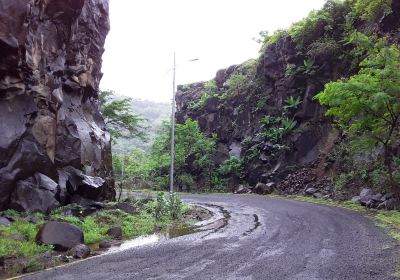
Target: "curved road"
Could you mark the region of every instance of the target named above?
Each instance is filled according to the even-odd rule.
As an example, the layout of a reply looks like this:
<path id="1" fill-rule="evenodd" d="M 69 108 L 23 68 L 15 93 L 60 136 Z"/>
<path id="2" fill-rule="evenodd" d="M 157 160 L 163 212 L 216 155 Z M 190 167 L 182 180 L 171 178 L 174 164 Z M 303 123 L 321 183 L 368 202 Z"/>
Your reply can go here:
<path id="1" fill-rule="evenodd" d="M 116 253 L 104 255 L 63 267 L 25 277 L 24 279 L 153 279 L 303 279 L 307 280 L 326 279 L 393 279 L 394 264 L 399 256 L 394 241 L 389 238 L 368 219 L 353 211 L 332 207 L 253 195 L 187 195 L 184 200 L 218 210 L 218 214 L 208 230 Z"/>

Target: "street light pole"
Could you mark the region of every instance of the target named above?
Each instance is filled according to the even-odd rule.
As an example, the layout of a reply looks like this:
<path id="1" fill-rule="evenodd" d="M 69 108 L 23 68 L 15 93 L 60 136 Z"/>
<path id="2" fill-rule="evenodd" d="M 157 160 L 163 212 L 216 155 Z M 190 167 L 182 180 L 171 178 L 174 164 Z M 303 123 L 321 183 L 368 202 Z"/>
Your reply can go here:
<path id="1" fill-rule="evenodd" d="M 173 93 L 172 104 L 171 125 L 171 147 L 170 152 L 171 150 L 170 171 L 170 194 L 172 195 L 174 191 L 174 164 L 175 144 L 175 104 L 176 84 L 176 54 L 174 51 L 173 70 Z M 192 62 L 197 61 L 200 59 L 196 58 L 188 61 L 188 62 Z"/>
<path id="2" fill-rule="evenodd" d="M 176 80 L 176 55 L 174 51 L 173 70 L 173 92 L 172 105 L 171 126 L 171 152 L 170 173 L 170 193 L 172 196 L 174 189 L 174 154 L 175 144 L 174 146 L 175 137 L 174 132 L 175 134 L 175 96 L 176 84 L 175 86 Z"/>

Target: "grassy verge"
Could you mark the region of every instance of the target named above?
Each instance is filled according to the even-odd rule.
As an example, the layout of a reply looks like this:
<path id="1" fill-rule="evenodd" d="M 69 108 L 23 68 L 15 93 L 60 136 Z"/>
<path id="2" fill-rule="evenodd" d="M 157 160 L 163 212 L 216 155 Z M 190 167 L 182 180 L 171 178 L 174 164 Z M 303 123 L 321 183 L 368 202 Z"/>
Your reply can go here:
<path id="1" fill-rule="evenodd" d="M 43 216 L 44 215 L 36 214 L 35 215 L 39 222 L 36 224 L 29 223 L 25 218 L 23 214 L 10 210 L 6 211 L 6 213 L 11 216 L 12 216 L 17 220 L 11 224 L 13 225 L 7 227 L 3 226 L 0 226 L 0 257 L 24 257 L 31 256 L 48 251 L 52 251 L 52 246 L 35 244 L 35 240 L 36 234 L 40 226 L 44 223 Z M 14 240 L 10 238 L 16 235 L 22 236 L 24 240 Z"/>
<path id="2" fill-rule="evenodd" d="M 174 223 L 190 222 L 183 219 L 182 213 L 190 209 L 189 206 L 180 202 L 179 198 L 176 198 L 174 208 L 174 216 L 170 215 L 171 206 L 167 197 L 159 196 L 157 200 L 147 199 L 136 199 L 128 202 L 137 210 L 134 214 L 129 214 L 116 208 L 116 203 L 107 203 L 104 209 L 86 217 L 80 217 L 63 214 L 69 206 L 58 208 L 49 215 L 26 213 L 20 213 L 10 210 L 5 212 L 16 220 L 9 226 L 0 226 L 0 258 L 16 261 L 21 270 L 13 272 L 6 271 L 7 275 L 12 275 L 20 273 L 42 269 L 45 267 L 39 263 L 42 253 L 53 252 L 53 246 L 37 244 L 35 240 L 38 231 L 41 226 L 48 221 L 63 221 L 77 226 L 83 231 L 85 244 L 88 245 L 95 244 L 103 240 L 108 240 L 112 238 L 106 234 L 111 227 L 121 227 L 124 239 L 131 239 L 136 237 L 150 234 L 154 232 L 156 228 L 159 229 Z M 8 270 L 17 269 L 9 265 Z M 36 220 L 32 224 L 32 218 Z M 23 264 L 21 269 L 21 261 Z"/>
<path id="3" fill-rule="evenodd" d="M 310 197 L 301 196 L 293 195 L 288 196 L 277 196 L 281 197 L 301 201 L 320 204 L 329 205 L 349 209 L 367 214 L 367 216 L 373 219 L 376 225 L 386 230 L 388 234 L 396 240 L 400 241 L 400 211 L 390 211 L 384 210 L 370 209 L 360 205 L 361 204 L 351 201 L 337 201 L 329 199 L 322 199 Z"/>

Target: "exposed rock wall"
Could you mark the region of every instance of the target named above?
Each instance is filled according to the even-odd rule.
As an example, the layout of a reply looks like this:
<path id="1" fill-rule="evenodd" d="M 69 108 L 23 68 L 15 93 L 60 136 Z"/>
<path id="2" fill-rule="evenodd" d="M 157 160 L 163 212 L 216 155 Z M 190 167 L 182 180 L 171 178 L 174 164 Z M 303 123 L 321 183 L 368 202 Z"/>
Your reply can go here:
<path id="1" fill-rule="evenodd" d="M 351 12 L 350 7 L 330 1 L 324 8 L 335 16 L 334 28 L 325 28 L 323 21 L 301 38 L 301 46 L 287 33 L 265 48 L 258 59 L 224 69 L 218 71 L 213 81 L 215 88 L 209 91 L 209 81 L 179 86 L 176 97 L 178 122 L 183 123 L 186 118 L 197 120 L 203 132 L 209 135 L 216 132 L 218 141 L 215 159 L 217 165 L 232 156 L 238 157 L 244 161 L 245 175 L 245 182 L 254 187 L 258 182 L 267 183 L 277 183 L 277 189 L 283 192 L 295 193 L 302 192 L 306 186 L 320 188 L 323 196 L 333 194 L 331 175 L 336 171 L 332 156 L 335 146 L 342 140 L 340 132 L 332 126 L 332 120 L 324 116 L 325 108 L 312 98 L 323 90 L 326 83 L 353 75 L 358 72 L 359 59 L 352 56 L 352 50 L 357 46 L 349 44 L 343 44 L 346 18 Z M 398 20 L 400 0 L 392 0 L 392 13 L 372 22 L 354 21 L 352 28 L 361 32 L 373 33 L 385 38 L 390 42 L 399 43 L 400 26 Z M 285 120 L 295 121 L 295 126 L 276 141 L 271 133 L 280 129 L 285 130 Z M 302 101 L 296 108 L 288 108 L 287 100 L 291 97 Z"/>
<path id="2" fill-rule="evenodd" d="M 208 134 L 217 133 L 218 139 L 216 160 L 218 164 L 232 156 L 239 157 L 245 160 L 246 182 L 253 186 L 260 182 L 266 183 L 284 178 L 291 171 L 290 167 L 313 164 L 324 159 L 331 149 L 335 140 L 339 134 L 331 125 L 331 120 L 323 116 L 325 110 L 312 99 L 317 93 L 323 89 L 324 82 L 335 79 L 334 75 L 345 65 L 334 65 L 332 58 L 326 56 L 320 59 L 326 63 L 320 66 L 317 80 L 303 75 L 289 76 L 285 73 L 288 64 L 301 66 L 305 58 L 295 50 L 295 45 L 289 37 L 285 37 L 276 43 L 269 46 L 258 61 L 247 62 L 242 65 L 237 65 L 218 71 L 214 80 L 217 86 L 216 96 L 208 98 L 202 107 L 193 106 L 201 97 L 204 92 L 205 83 L 198 83 L 183 87 L 179 85 L 177 95 L 177 122 L 182 122 L 188 117 L 199 121 L 200 128 Z M 296 129 L 278 144 L 288 146 L 283 149 L 279 149 L 276 144 L 264 137 L 262 133 L 266 128 L 262 121 L 263 117 L 270 116 L 277 118 L 285 118 L 284 112 L 285 100 L 291 96 L 295 98 L 299 98 L 303 101 L 291 116 L 297 123 Z M 242 83 L 251 85 L 235 91 L 230 90 L 227 82 L 233 75 L 244 74 L 247 80 Z M 245 68 L 247 63 L 256 64 L 251 66 L 256 73 L 252 76 L 247 75 Z"/>
<path id="3" fill-rule="evenodd" d="M 78 195 L 95 200 L 110 199 L 115 195 L 112 179 L 110 135 L 106 130 L 104 121 L 99 112 L 97 97 L 99 82 L 101 78 L 101 59 L 105 38 L 109 30 L 108 7 L 108 0 L 13 0 L 0 2 L 0 178 L 0 209 L 11 207 L 21 210 L 50 210 L 58 205 L 71 202 Z M 38 204 L 32 209 L 32 204 Z"/>

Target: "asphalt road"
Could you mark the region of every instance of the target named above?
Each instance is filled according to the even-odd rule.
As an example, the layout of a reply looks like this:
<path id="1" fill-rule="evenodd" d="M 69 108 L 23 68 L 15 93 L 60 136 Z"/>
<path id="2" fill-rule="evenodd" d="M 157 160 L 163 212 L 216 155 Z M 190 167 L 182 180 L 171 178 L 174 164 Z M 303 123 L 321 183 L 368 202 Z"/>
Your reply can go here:
<path id="1" fill-rule="evenodd" d="M 393 279 L 394 264 L 400 255 L 393 241 L 388 237 L 368 219 L 357 213 L 349 210 L 295 201 L 252 195 L 189 195 L 184 200 L 204 205 L 217 211 L 214 221 L 206 226 L 209 230 L 162 241 L 116 253 L 109 254 L 87 260 L 64 267 L 28 276 L 24 279 L 137 279 L 305 279 L 309 280 L 324 279 Z"/>

